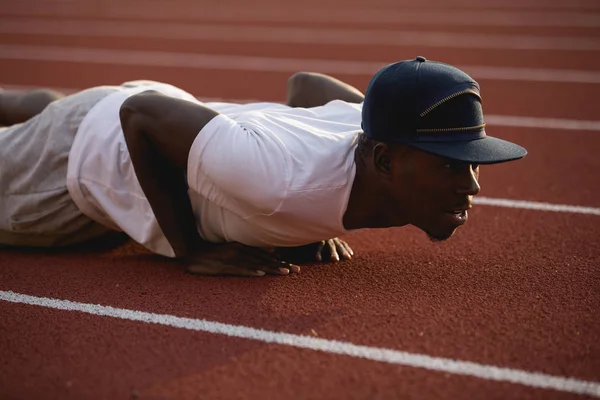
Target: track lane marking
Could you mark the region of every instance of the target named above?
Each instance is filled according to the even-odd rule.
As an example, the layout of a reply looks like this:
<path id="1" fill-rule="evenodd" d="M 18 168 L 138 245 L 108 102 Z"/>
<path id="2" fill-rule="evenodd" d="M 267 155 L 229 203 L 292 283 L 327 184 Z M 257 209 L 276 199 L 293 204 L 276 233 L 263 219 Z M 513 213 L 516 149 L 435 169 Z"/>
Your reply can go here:
<path id="1" fill-rule="evenodd" d="M 67 62 L 91 64 L 150 66 L 181 68 L 278 72 L 316 71 L 328 74 L 371 75 L 389 62 L 307 59 L 204 54 L 158 51 L 103 49 L 93 49 L 81 47 L 0 45 L 0 60 L 25 60 L 55 62 Z M 462 66 L 457 67 L 472 75 L 475 79 L 575 83 L 600 84 L 600 72 L 578 70 L 480 66 Z"/>
<path id="2" fill-rule="evenodd" d="M 486 113 L 485 118 L 487 125 L 494 126 L 516 127 L 529 128 L 536 128 L 560 130 L 595 131 L 600 131 L 600 121 L 553 118 L 546 118 L 522 116 L 494 115 Z"/>
<path id="3" fill-rule="evenodd" d="M 267 22 L 286 23 L 351 23 L 356 25 L 375 24 L 409 24 L 447 26 L 458 26 L 551 27 L 566 27 L 595 28 L 600 27 L 600 18 L 597 10 L 584 12 L 567 11 L 493 10 L 420 9 L 380 10 L 373 8 L 320 7 L 317 13 L 303 5 L 282 7 L 262 6 L 254 4 L 250 7 L 232 7 L 225 3 L 216 3 L 207 13 L 206 4 L 195 2 L 189 3 L 188 7 L 174 7 L 168 2 L 155 3 L 153 7 L 140 7 L 135 3 L 122 2 L 118 7 L 91 8 L 84 2 L 70 2 L 32 5 L 26 2 L 12 2 L 10 7 L 5 7 L 0 11 L 0 16 L 11 16 L 63 18 L 68 17 L 148 20 L 175 20 L 179 22 L 188 21 L 197 23 L 226 21 L 231 22 L 262 23 Z"/>
<path id="4" fill-rule="evenodd" d="M 0 33 L 7 34 L 47 35 L 56 36 L 175 39 L 182 40 L 208 40 L 216 42 L 299 43 L 303 44 L 405 46 L 484 49 L 536 50 L 591 51 L 600 51 L 600 39 L 592 37 L 561 37 L 487 34 L 398 30 L 334 29 L 318 28 L 247 26 L 220 24 L 201 24 L 165 22 L 160 24 L 160 29 L 156 29 L 157 24 L 152 22 L 123 21 L 113 20 L 94 21 L 68 20 L 44 20 L 28 18 L 5 18 L 0 18 Z"/>
<path id="5" fill-rule="evenodd" d="M 94 315 L 167 326 L 175 328 L 191 330 L 300 348 L 411 367 L 474 377 L 486 380 L 512 383 L 532 387 L 600 397 L 600 382 L 588 381 L 565 377 L 477 363 L 389 349 L 357 345 L 352 343 L 254 328 L 245 326 L 222 323 L 201 319 L 187 318 L 100 305 L 21 294 L 10 291 L 0 291 L 0 300 L 8 302 L 68 311 L 74 311 Z"/>
<path id="6" fill-rule="evenodd" d="M 497 198 L 493 198 L 481 196 L 475 196 L 473 199 L 473 203 L 479 205 L 526 209 L 540 211 L 558 212 L 573 213 L 589 215 L 600 215 L 600 208 L 592 207 L 565 205 L 563 204 L 555 204 L 543 202 L 538 202 L 522 200 L 517 200 Z"/>

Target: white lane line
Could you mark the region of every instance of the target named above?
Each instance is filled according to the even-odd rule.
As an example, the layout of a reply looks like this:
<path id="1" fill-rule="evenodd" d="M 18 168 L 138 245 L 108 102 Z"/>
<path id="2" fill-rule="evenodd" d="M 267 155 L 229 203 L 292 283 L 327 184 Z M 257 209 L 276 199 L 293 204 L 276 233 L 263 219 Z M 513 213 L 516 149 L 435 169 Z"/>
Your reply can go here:
<path id="1" fill-rule="evenodd" d="M 485 119 L 488 126 L 494 126 L 513 127 L 543 129 L 584 131 L 600 131 L 600 121 L 551 118 L 547 118 L 520 116 L 486 114 Z M 234 99 L 198 97 L 201 102 L 226 102 L 243 104 L 255 102 L 267 101 L 263 99 Z M 0 86 L 8 90 L 29 90 L 39 88 L 38 86 L 17 85 L 5 84 L 0 83 Z M 50 88 L 66 94 L 70 94 L 82 90 L 75 88 L 59 88 L 50 86 Z"/>
<path id="2" fill-rule="evenodd" d="M 94 315 L 149 323 L 246 339 L 295 347 L 406 366 L 479 378 L 487 380 L 513 383 L 532 387 L 600 397 L 600 382 L 586 381 L 570 378 L 476 363 L 388 349 L 356 345 L 351 343 L 260 329 L 211 321 L 138 311 L 50 298 L 30 296 L 9 291 L 0 291 L 0 300 L 15 303 L 32 305 L 55 309 L 81 312 Z"/>
<path id="3" fill-rule="evenodd" d="M 477 196 L 473 198 L 473 204 L 504 207 L 525 209 L 542 211 L 559 212 L 583 214 L 590 215 L 600 215 L 600 208 L 592 207 L 577 206 L 539 202 L 494 198 Z"/>
<path id="4" fill-rule="evenodd" d="M 131 21 L 99 20 L 45 20 L 26 18 L 0 18 L 0 34 L 24 34 L 70 36 L 114 37 L 196 40 L 247 42 L 293 43 L 340 45 L 370 45 L 460 48 L 536 50 L 600 51 L 600 39 L 591 37 L 562 37 L 506 35 L 398 30 L 373 30 L 304 28 L 227 25 L 223 24 L 218 25 L 164 22 L 165 23 Z"/>
<path id="5" fill-rule="evenodd" d="M 304 6 L 287 5 L 283 7 L 263 6 L 257 5 L 233 7 L 225 3 L 215 3 L 209 7 L 203 2 L 191 2 L 185 7 L 173 7 L 169 2 L 156 3 L 151 7 L 140 7 L 134 3 L 123 2 L 117 7 L 90 7 L 84 2 L 72 2 L 45 4 L 39 4 L 34 7 L 28 2 L 15 2 L 0 11 L 1 16 L 83 17 L 94 18 L 108 18 L 142 20 L 162 20 L 200 22 L 232 22 L 321 23 L 334 24 L 339 23 L 359 25 L 390 24 L 398 26 L 410 24 L 445 26 L 496 26 L 563 27 L 600 28 L 600 14 L 596 11 L 583 12 L 565 11 L 494 10 L 421 9 L 407 8 L 399 10 L 370 8 L 320 7 L 318 12 Z"/>
<path id="6" fill-rule="evenodd" d="M 389 10 L 436 11 L 445 10 L 454 11 L 458 10 L 499 11 L 523 11 L 554 12 L 558 11 L 593 12 L 600 11 L 596 0 L 579 0 L 567 3 L 563 2 L 551 1 L 540 2 L 539 0 L 521 0 L 512 4 L 507 1 L 497 2 L 492 2 L 477 0 L 466 0 L 452 1 L 451 8 L 445 0 L 435 0 L 417 4 L 410 0 L 377 0 L 377 10 Z M 364 0 L 305 0 L 302 5 L 317 5 L 324 8 L 341 7 L 348 9 L 364 10 Z M 247 5 L 247 1 L 241 0 L 222 0 L 217 4 L 231 6 L 238 8 Z M 69 4 L 78 3 L 77 0 L 53 0 L 45 1 L 37 1 L 36 6 L 43 4 Z M 280 3 L 276 0 L 261 0 L 257 5 L 261 7 L 272 7 Z M 183 7 L 194 6 L 193 1 L 179 1 L 178 6 Z M 32 0 L 12 0 L 12 4 L 32 4 Z M 153 1 L 154 6 L 165 4 L 168 0 Z"/>
<path id="7" fill-rule="evenodd" d="M 577 83 L 600 83 L 600 73 L 593 71 L 553 69 L 526 68 L 508 67 L 477 66 L 458 66 L 477 79 L 502 80 L 527 81 L 550 82 Z"/>
<path id="8" fill-rule="evenodd" d="M 514 127 L 535 128 L 565 130 L 588 131 L 600 131 L 600 121 L 550 118 L 545 118 L 518 116 L 492 115 L 486 114 L 485 119 L 487 124 L 491 126 L 501 126 Z"/>
<path id="9" fill-rule="evenodd" d="M 153 66 L 200 69 L 237 70 L 250 71 L 277 72 L 316 71 L 329 74 L 371 75 L 390 61 L 377 62 L 280 58 L 169 52 L 107 49 L 96 49 L 76 47 L 0 45 L 0 60 L 28 60 L 58 62 L 70 62 L 92 64 Z M 524 68 L 480 66 L 457 66 L 477 79 L 523 81 L 529 81 L 600 84 L 600 73 L 592 71 Z"/>

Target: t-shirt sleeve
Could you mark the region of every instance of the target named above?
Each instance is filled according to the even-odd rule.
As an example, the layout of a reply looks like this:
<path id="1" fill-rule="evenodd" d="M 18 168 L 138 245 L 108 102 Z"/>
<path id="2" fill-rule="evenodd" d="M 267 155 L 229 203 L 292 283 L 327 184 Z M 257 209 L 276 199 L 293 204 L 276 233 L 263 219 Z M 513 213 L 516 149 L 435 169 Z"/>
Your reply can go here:
<path id="1" fill-rule="evenodd" d="M 278 210 L 287 193 L 290 179 L 288 156 L 283 145 L 274 133 L 266 129 L 261 130 L 245 127 L 227 116 L 220 114 L 212 119 L 198 134 L 190 150 L 187 169 L 187 177 L 189 188 L 204 197 L 220 206 L 236 213 L 244 219 L 258 214 L 269 215 Z"/>

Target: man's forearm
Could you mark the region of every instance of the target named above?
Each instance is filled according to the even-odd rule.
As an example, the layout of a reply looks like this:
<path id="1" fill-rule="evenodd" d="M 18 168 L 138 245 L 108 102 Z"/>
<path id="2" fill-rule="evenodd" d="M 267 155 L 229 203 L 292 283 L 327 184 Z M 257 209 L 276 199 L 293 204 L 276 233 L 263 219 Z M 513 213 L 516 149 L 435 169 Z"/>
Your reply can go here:
<path id="1" fill-rule="evenodd" d="M 363 101 L 364 95 L 356 88 L 348 84 L 330 76 L 324 74 L 307 72 L 298 72 L 288 79 L 287 86 L 288 91 L 287 96 L 287 104 L 292 107 L 314 107 L 323 105 L 333 100 L 341 100 L 353 103 L 359 103 Z"/>
<path id="2" fill-rule="evenodd" d="M 177 258 L 186 257 L 201 241 L 196 225 L 195 219 L 187 192 L 187 185 L 182 171 L 164 160 L 163 156 L 156 151 L 143 132 L 132 132 L 132 129 L 136 129 L 134 119 L 140 116 L 128 117 L 123 114 L 122 119 L 123 130 L 126 136 L 131 158 L 139 182 L 153 211 L 160 228 L 170 244 Z"/>

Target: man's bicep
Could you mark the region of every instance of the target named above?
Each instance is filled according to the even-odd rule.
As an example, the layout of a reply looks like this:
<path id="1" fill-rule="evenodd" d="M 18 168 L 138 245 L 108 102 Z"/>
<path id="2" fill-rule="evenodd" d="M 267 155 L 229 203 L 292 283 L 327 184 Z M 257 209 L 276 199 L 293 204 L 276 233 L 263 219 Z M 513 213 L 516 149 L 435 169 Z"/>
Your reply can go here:
<path id="1" fill-rule="evenodd" d="M 197 135 L 209 121 L 219 114 L 215 111 L 200 104 L 163 95 L 157 92 L 148 91 L 132 96 L 123 103 L 120 110 L 120 116 L 125 136 L 142 136 L 146 140 L 170 162 L 180 168 L 186 168 L 189 151 Z"/>
<path id="2" fill-rule="evenodd" d="M 192 189 L 209 200 L 227 208 L 232 204 L 246 216 L 250 214 L 269 214 L 276 211 L 287 192 L 289 181 L 289 165 L 283 145 L 271 131 L 260 131 L 245 127 L 224 115 L 220 115 L 208 123 L 198 136 L 190 152 L 188 166 L 188 183 Z"/>

